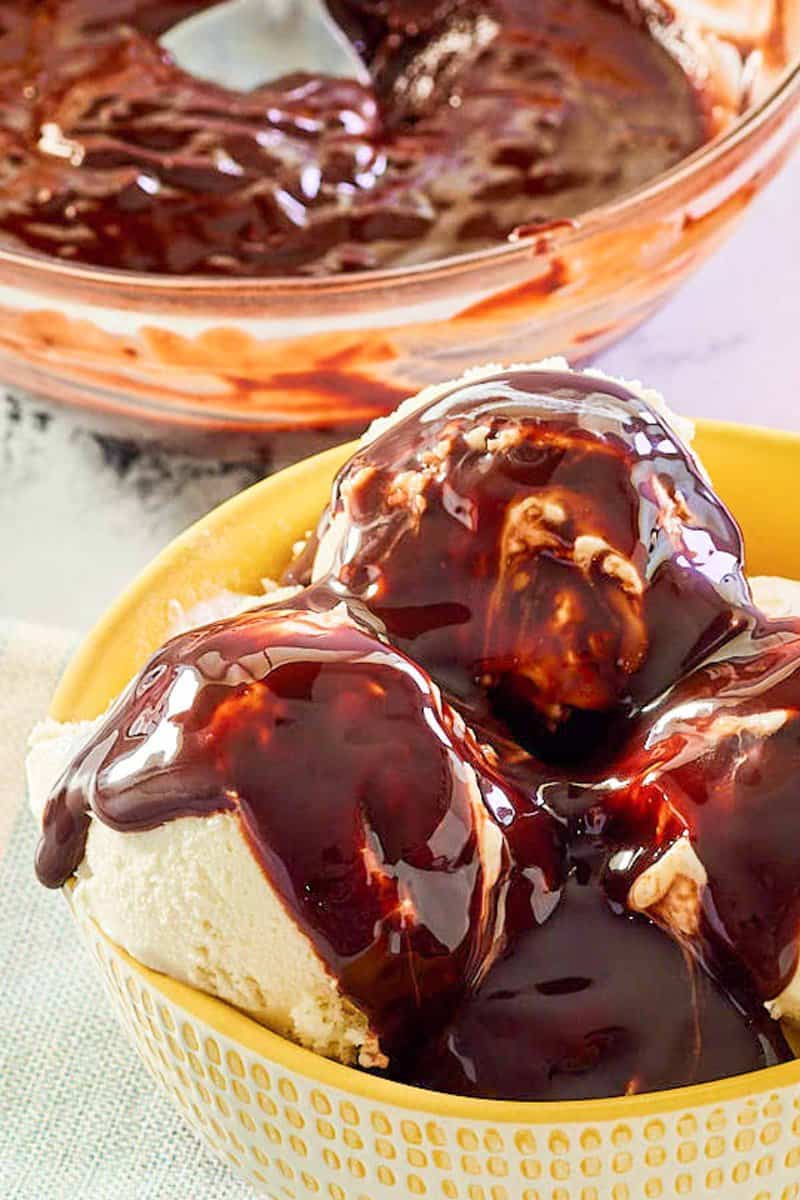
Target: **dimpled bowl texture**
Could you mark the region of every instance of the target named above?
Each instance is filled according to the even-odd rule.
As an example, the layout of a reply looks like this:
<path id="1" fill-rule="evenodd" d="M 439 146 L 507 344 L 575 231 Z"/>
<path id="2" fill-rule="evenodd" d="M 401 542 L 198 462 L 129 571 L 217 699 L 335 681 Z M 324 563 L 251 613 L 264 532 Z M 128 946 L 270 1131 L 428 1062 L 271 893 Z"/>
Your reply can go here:
<path id="1" fill-rule="evenodd" d="M 712 100 L 713 141 L 640 190 L 568 221 L 556 222 L 514 242 L 425 265 L 318 279 L 213 279 L 151 276 L 83 267 L 13 249 L 0 249 L 0 381 L 93 409 L 93 425 L 120 433 L 153 435 L 219 456 L 237 455 L 255 440 L 274 469 L 344 440 L 428 382 L 455 376 L 474 361 L 531 361 L 561 352 L 573 361 L 584 361 L 643 321 L 715 250 L 788 156 L 800 132 L 800 0 L 641 0 L 659 36 L 675 54 L 696 62 Z"/>
<path id="2" fill-rule="evenodd" d="M 720 1082 L 643 1096 L 558 1104 L 488 1102 L 441 1095 L 388 1082 L 328 1061 L 281 1039 L 229 1006 L 140 966 L 111 942 L 87 919 L 79 917 L 81 932 L 98 965 L 121 1022 L 154 1077 L 205 1142 L 260 1193 L 281 1200 L 402 1200 L 417 1196 L 455 1200 L 634 1200 L 681 1196 L 727 1200 L 791 1200 L 800 1196 L 800 1061 Z M 94 630 L 70 666 L 52 704 L 52 715 L 61 720 L 92 718 L 100 712 L 165 637 L 171 598 L 189 606 L 223 588 L 252 589 L 263 575 L 277 575 L 289 559 L 292 543 L 314 524 L 326 500 L 334 473 L 353 449 L 344 445 L 274 476 L 223 505 L 173 543 L 127 591 Z M 800 466 L 800 437 L 701 421 L 696 442 L 716 484 L 744 526 L 751 572 L 800 576 L 800 540 L 785 498 L 793 495 Z"/>

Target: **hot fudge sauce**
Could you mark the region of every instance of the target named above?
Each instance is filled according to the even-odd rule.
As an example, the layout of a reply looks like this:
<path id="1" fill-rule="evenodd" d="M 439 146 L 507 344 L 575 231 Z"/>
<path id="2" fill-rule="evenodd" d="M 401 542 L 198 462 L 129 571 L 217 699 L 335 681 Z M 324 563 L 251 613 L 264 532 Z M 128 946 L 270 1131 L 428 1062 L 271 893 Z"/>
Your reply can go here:
<path id="1" fill-rule="evenodd" d="M 800 943 L 800 879 L 797 868 L 800 839 L 800 621 L 767 621 L 756 617 L 743 636 L 679 684 L 638 723 L 619 768 L 621 776 L 634 779 L 622 800 L 681 815 L 708 876 L 710 905 L 707 916 L 717 934 L 746 967 L 762 1000 L 774 999 L 789 984 L 797 968 Z"/>
<path id="2" fill-rule="evenodd" d="M 587 375 L 533 371 L 462 383 L 357 452 L 340 474 L 322 535 L 321 567 L 343 593 L 359 595 L 384 625 L 390 638 L 430 671 L 478 724 L 499 724 L 521 743 L 551 759 L 561 752 L 573 763 L 639 709 L 731 635 L 750 596 L 741 568 L 742 546 L 738 526 L 714 496 L 703 472 L 658 412 L 623 386 Z"/>
<path id="3" fill-rule="evenodd" d="M 630 191 L 688 155 L 711 134 L 702 89 L 650 33 L 637 7 L 598 0 L 448 0 L 424 4 L 414 0 L 331 0 L 330 7 L 370 67 L 372 86 L 323 76 L 293 75 L 246 94 L 228 91 L 183 73 L 156 40 L 182 17 L 210 6 L 209 0 L 103 0 L 7 0 L 0 13 L 0 233 L 6 241 L 66 260 L 140 272 L 229 276 L 315 276 L 428 261 L 501 243 L 518 227 L 576 214 Z"/>
<path id="4" fill-rule="evenodd" d="M 443 705 L 425 672 L 372 633 L 357 608 L 349 612 L 321 588 L 286 608 L 267 608 L 178 637 L 157 654 L 109 715 L 49 803 L 37 865 L 40 878 L 51 886 L 62 886 L 83 859 L 90 813 L 121 832 L 149 829 L 179 817 L 237 812 L 247 839 L 271 883 L 345 991 L 371 1019 L 383 1051 L 401 1060 L 430 1020 L 438 1024 L 486 971 L 502 935 L 499 916 L 510 866 L 507 847 L 488 807 L 515 805 L 513 785 L 504 783 L 455 712 Z M 543 807 L 530 815 L 528 837 L 537 868 L 534 890 L 543 897 L 560 885 L 559 828 Z"/>

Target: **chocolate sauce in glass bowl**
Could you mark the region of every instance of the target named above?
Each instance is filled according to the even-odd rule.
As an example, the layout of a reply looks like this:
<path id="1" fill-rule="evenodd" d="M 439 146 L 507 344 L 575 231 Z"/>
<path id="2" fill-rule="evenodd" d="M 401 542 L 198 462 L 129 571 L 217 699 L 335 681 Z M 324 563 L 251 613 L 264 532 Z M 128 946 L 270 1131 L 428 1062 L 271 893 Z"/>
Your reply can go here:
<path id="1" fill-rule="evenodd" d="M 769 622 L 754 610 L 742 571 L 740 532 L 684 445 L 646 398 L 599 378 L 520 369 L 453 388 L 364 446 L 339 475 L 317 553 L 331 569 L 292 601 L 180 636 L 156 655 L 118 701 L 50 795 L 36 864 L 42 882 L 59 887 L 80 865 L 91 817 L 124 832 L 218 811 L 235 812 L 267 879 L 350 998 L 368 1013 L 394 1079 L 444 1091 L 509 1099 L 570 1099 L 659 1090 L 738 1074 L 792 1058 L 790 1048 L 764 1007 L 794 978 L 800 935 L 800 621 Z M 706 870 L 708 884 L 665 895 L 641 913 L 632 899 L 644 872 L 690 844 Z M 501 645 L 475 674 L 475 649 L 488 635 Z M 499 688 L 495 662 L 534 683 Z M 510 518 L 524 501 L 526 519 Z"/>
<path id="2" fill-rule="evenodd" d="M 695 150 L 711 133 L 701 88 L 651 35 L 637 7 L 595 0 L 506 0 L 384 3 L 332 0 L 331 8 L 365 58 L 373 85 L 321 76 L 287 76 L 245 95 L 189 77 L 170 60 L 156 39 L 181 19 L 210 2 L 129 0 L 8 0 L 0 8 L 0 234 L 7 242 L 70 261 L 141 272 L 227 276 L 311 276 L 423 262 L 494 245 L 520 227 L 574 215 L 634 189 Z"/>

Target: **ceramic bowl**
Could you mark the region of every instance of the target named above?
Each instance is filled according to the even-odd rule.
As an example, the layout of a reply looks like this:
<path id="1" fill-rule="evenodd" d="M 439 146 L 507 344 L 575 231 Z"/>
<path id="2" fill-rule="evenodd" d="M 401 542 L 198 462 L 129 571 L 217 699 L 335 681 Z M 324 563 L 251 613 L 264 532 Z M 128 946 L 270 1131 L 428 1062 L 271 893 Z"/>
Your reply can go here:
<path id="1" fill-rule="evenodd" d="M 512 1103 L 459 1098 L 398 1085 L 331 1062 L 287 1042 L 225 1004 L 141 966 L 109 941 L 88 919 L 76 915 L 122 1023 L 153 1076 L 207 1145 L 260 1193 L 281 1200 L 399 1200 L 419 1196 L 449 1200 L 645 1200 L 681 1196 L 727 1200 L 796 1200 L 800 1195 L 800 1061 L 724 1081 L 642 1096 L 567 1103 Z M 190 606 L 224 587 L 242 591 L 256 587 L 261 576 L 278 574 L 290 556 L 292 543 L 313 525 L 326 500 L 333 475 L 353 449 L 345 445 L 282 472 L 223 505 L 173 543 L 124 594 L 95 629 L 70 666 L 52 704 L 52 715 L 61 720 L 92 718 L 100 712 L 166 636 L 171 598 Z M 718 488 L 740 520 L 749 546 L 749 571 L 800 577 L 800 543 L 788 501 L 795 493 L 800 466 L 800 436 L 701 421 L 696 444 Z"/>

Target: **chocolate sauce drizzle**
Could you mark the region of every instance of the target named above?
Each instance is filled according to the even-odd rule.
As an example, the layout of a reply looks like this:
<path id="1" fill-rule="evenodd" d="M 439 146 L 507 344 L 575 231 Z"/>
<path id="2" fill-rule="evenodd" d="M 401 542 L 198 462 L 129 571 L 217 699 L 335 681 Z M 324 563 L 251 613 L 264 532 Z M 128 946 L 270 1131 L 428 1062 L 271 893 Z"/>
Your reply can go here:
<path id="1" fill-rule="evenodd" d="M 695 460 L 656 408 L 621 385 L 571 373 L 518 370 L 455 386 L 365 445 L 341 471 L 315 542 L 317 578 L 292 601 L 182 635 L 159 652 L 114 707 L 48 799 L 36 870 L 49 887 L 65 883 L 83 857 L 90 818 L 126 832 L 215 811 L 235 812 L 267 879 L 349 997 L 368 1014 L 395 1079 L 463 1094 L 518 1099 L 568 1099 L 646 1091 L 715 1079 L 787 1060 L 792 1052 L 765 1008 L 795 975 L 800 934 L 800 808 L 793 801 L 800 773 L 800 623 L 768 621 L 754 610 L 743 572 L 741 534 Z M 708 877 L 704 887 L 677 869 L 673 888 L 641 913 L 631 901 L 637 881 L 690 843 Z"/>
<path id="2" fill-rule="evenodd" d="M 427 261 L 502 243 L 516 227 L 580 213 L 641 185 L 696 149 L 711 133 L 702 89 L 627 10 L 603 0 L 505 0 L 384 3 L 380 0 L 332 0 L 331 7 L 370 67 L 372 85 L 323 76 L 291 75 L 247 93 L 229 91 L 186 75 L 168 58 L 156 39 L 182 18 L 210 6 L 210 0 L 7 0 L 0 13 L 0 233 L 8 241 L 63 260 L 141 272 L 227 276 L 318 276 Z"/>
<path id="3" fill-rule="evenodd" d="M 739 527 L 713 494 L 709 481 L 660 415 L 618 384 L 568 372 L 521 372 L 460 386 L 424 411 L 399 423 L 356 455 L 339 475 L 332 500 L 324 559 L 335 587 L 362 598 L 385 627 L 391 640 L 415 658 L 459 702 L 473 724 L 495 726 L 549 761 L 562 755 L 572 763 L 619 734 L 627 719 L 734 634 L 744 621 L 750 593 L 741 568 L 743 550 Z"/>

